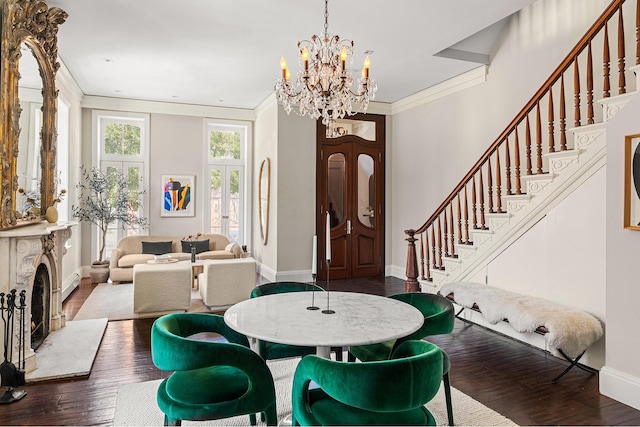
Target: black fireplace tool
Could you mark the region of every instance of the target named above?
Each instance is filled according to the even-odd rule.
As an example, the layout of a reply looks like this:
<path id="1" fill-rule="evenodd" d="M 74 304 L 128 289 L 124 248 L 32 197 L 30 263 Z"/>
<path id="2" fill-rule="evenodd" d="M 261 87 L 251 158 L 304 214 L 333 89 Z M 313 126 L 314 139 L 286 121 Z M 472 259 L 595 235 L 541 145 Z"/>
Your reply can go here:
<path id="1" fill-rule="evenodd" d="M 26 381 L 25 374 L 25 306 L 26 294 L 24 289 L 19 293 L 19 304 L 16 303 L 16 290 L 12 289 L 8 294 L 0 293 L 0 315 L 2 319 L 4 328 L 4 359 L 0 366 L 0 386 L 5 387 L 6 391 L 0 397 L 0 404 L 10 403 L 19 400 L 26 395 L 26 391 L 20 390 L 15 390 L 14 387 L 25 385 Z M 12 361 L 13 355 L 15 330 L 14 329 L 14 321 L 16 310 L 19 314 L 18 345 L 18 367 Z"/>

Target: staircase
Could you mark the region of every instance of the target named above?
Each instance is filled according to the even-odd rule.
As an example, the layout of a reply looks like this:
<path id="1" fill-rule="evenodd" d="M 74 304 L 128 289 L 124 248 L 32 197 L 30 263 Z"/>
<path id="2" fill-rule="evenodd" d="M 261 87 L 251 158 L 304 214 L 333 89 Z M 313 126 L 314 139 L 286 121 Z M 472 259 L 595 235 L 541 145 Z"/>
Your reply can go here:
<path id="1" fill-rule="evenodd" d="M 440 206 L 422 226 L 415 230 L 407 230 L 408 249 L 406 290 L 410 292 L 428 288 L 439 288 L 442 283 L 466 280 L 477 272 L 502 249 L 522 236 L 552 209 L 606 163 L 606 124 L 636 95 L 636 91 L 626 92 L 626 74 L 635 73 L 635 88 L 640 88 L 640 37 L 634 37 L 640 27 L 640 0 L 632 1 L 623 9 L 624 0 L 614 0 L 534 96 L 494 142 Z M 617 47 L 617 95 L 610 95 L 611 74 L 610 35 Z M 567 88 L 573 86 L 573 128 L 567 128 Z M 602 76 L 594 76 L 594 45 L 602 56 Z M 626 68 L 627 56 L 633 56 L 626 50 L 625 44 L 633 46 L 635 66 Z M 602 88 L 599 110 L 594 107 L 594 87 Z M 635 25 L 624 25 L 624 13 L 635 16 Z M 547 120 L 543 123 L 541 112 L 544 108 Z"/>

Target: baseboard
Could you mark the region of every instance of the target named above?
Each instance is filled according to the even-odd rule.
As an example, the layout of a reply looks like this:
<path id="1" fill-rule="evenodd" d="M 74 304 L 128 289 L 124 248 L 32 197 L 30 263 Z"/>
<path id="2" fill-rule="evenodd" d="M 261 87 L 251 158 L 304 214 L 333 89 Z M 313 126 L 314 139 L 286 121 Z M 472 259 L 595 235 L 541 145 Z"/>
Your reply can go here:
<path id="1" fill-rule="evenodd" d="M 600 382 L 599 385 L 600 393 L 608 397 L 639 410 L 640 410 L 640 378 L 632 376 L 604 365 L 600 372 L 599 378 Z"/>
<path id="2" fill-rule="evenodd" d="M 63 301 L 79 286 L 82 275 L 81 276 L 82 269 L 80 268 L 73 273 L 63 281 L 62 286 L 62 299 Z"/>
<path id="3" fill-rule="evenodd" d="M 297 271 L 293 271 L 279 272 L 276 275 L 277 281 L 284 281 L 301 282 L 308 283 L 312 281 L 313 279 L 311 275 L 311 270 L 301 270 Z"/>
<path id="4" fill-rule="evenodd" d="M 256 267 L 258 274 L 271 282 L 275 282 L 277 274 L 276 271 L 268 267 L 261 263 L 256 261 Z"/>

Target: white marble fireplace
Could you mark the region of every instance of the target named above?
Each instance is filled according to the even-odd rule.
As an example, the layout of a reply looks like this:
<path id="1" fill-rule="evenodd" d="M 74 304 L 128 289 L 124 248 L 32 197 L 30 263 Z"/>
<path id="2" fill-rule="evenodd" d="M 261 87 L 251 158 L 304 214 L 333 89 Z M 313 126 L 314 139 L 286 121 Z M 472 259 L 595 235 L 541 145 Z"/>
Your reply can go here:
<path id="1" fill-rule="evenodd" d="M 36 332 L 36 340 L 42 341 L 48 333 L 65 327 L 65 316 L 62 310 L 62 258 L 65 253 L 65 243 L 71 236 L 71 227 L 77 223 L 71 222 L 49 223 L 43 222 L 0 231 L 0 292 L 7 293 L 14 288 L 18 296 L 22 290 L 26 290 L 25 331 L 25 372 L 30 372 L 37 368 L 37 358 L 32 343 L 32 332 Z M 19 316 L 15 316 L 13 347 L 13 361 L 17 366 Z M 3 328 L 0 328 L 0 337 L 4 335 Z"/>

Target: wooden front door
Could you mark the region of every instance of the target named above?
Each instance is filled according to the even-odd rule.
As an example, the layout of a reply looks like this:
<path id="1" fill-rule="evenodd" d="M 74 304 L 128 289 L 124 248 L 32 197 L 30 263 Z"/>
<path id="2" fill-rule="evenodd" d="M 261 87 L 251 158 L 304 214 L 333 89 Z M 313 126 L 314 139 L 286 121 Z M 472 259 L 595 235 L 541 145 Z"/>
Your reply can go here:
<path id="1" fill-rule="evenodd" d="M 327 138 L 325 127 L 319 121 L 317 128 L 318 151 L 317 156 L 317 213 L 316 217 L 318 236 L 318 278 L 326 280 L 327 212 L 330 219 L 330 279 L 341 279 L 380 276 L 384 274 L 384 174 L 385 116 L 360 114 L 351 119 L 336 120 L 336 127 L 344 135 L 336 138 Z"/>

